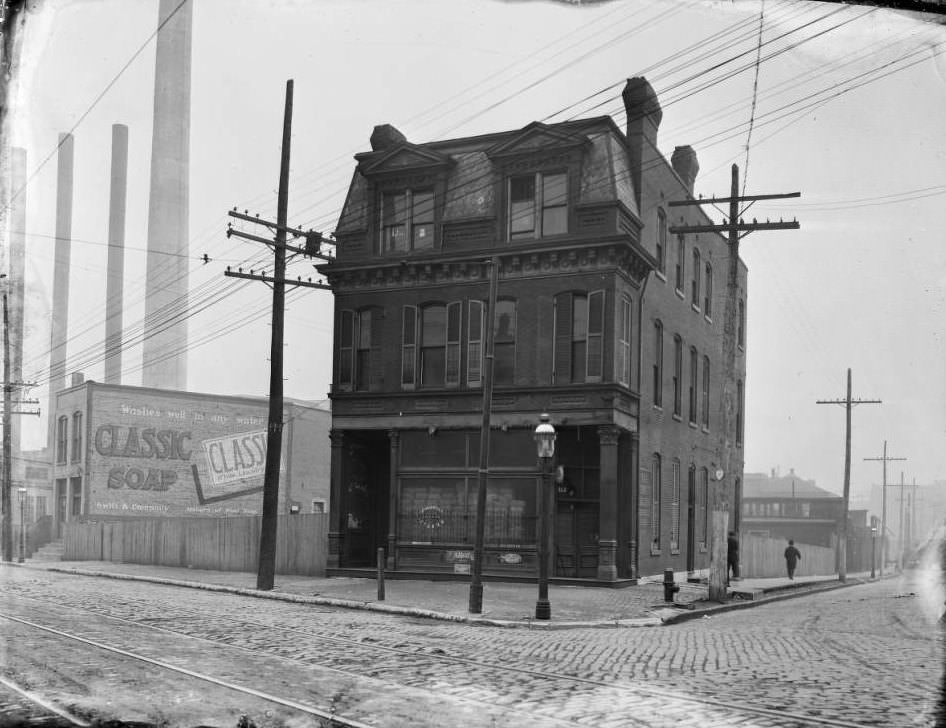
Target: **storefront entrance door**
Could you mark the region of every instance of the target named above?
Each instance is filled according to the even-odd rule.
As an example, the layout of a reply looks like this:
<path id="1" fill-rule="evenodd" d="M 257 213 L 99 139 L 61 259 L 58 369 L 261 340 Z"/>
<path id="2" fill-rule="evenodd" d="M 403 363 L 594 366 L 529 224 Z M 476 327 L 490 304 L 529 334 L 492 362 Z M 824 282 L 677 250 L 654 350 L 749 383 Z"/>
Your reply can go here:
<path id="1" fill-rule="evenodd" d="M 557 509 L 554 537 L 555 541 L 554 574 L 559 577 L 584 578 L 595 578 L 597 574 L 598 548 L 598 529 L 599 507 L 597 502 L 568 501 L 564 502 L 559 501 Z"/>

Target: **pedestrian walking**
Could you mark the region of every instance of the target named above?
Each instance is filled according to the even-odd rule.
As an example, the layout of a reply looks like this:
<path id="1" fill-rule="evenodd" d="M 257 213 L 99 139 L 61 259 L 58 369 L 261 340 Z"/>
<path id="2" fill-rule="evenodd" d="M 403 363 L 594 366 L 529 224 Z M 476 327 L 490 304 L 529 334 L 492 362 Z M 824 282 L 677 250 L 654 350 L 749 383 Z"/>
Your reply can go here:
<path id="1" fill-rule="evenodd" d="M 784 550 L 784 555 L 786 562 L 787 571 L 789 579 L 793 580 L 797 562 L 801 559 L 801 555 L 798 549 L 794 545 L 794 541 L 790 539 L 788 542 L 788 547 Z"/>
<path id="2" fill-rule="evenodd" d="M 736 533 L 730 530 L 727 541 L 727 585 L 729 584 L 730 576 L 734 579 L 739 579 L 739 542 Z"/>

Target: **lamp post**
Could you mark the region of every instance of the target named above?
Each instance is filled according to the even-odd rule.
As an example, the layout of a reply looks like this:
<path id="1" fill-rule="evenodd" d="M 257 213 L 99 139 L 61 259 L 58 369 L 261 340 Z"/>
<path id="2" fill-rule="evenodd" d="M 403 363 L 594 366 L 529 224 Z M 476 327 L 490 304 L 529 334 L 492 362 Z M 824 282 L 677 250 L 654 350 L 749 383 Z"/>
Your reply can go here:
<path id="1" fill-rule="evenodd" d="M 25 487 L 19 487 L 18 490 L 20 502 L 20 531 L 18 563 L 23 563 L 25 556 L 25 502 L 27 490 Z"/>
<path id="2" fill-rule="evenodd" d="M 542 480 L 539 495 L 538 510 L 540 530 L 538 546 L 539 572 L 538 586 L 539 590 L 535 613 L 536 620 L 550 620 L 551 610 L 548 594 L 548 583 L 549 547 L 552 506 L 554 502 L 554 495 L 551 490 L 551 468 L 554 455 L 556 434 L 554 427 L 549 423 L 549 415 L 543 413 L 540 417 L 540 424 L 535 428 L 534 435 L 542 476 Z"/>
<path id="3" fill-rule="evenodd" d="M 875 552 L 876 536 L 877 530 L 876 526 L 871 526 L 872 546 L 871 571 L 871 579 L 874 579 L 876 575 L 875 572 Z"/>

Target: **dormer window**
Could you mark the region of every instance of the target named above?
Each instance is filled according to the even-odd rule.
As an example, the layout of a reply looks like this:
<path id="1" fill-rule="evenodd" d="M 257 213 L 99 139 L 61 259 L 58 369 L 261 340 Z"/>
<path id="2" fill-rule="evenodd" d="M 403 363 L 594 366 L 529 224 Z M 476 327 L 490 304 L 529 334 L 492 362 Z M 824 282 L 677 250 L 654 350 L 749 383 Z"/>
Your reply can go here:
<path id="1" fill-rule="evenodd" d="M 434 194 L 432 189 L 408 189 L 382 193 L 381 206 L 381 248 L 383 253 L 400 252 L 432 248 L 434 243 Z"/>
<path id="2" fill-rule="evenodd" d="M 563 172 L 558 173 L 538 173 L 511 177 L 508 181 L 508 240 L 530 239 L 566 233 L 568 212 L 567 205 L 567 175 Z"/>

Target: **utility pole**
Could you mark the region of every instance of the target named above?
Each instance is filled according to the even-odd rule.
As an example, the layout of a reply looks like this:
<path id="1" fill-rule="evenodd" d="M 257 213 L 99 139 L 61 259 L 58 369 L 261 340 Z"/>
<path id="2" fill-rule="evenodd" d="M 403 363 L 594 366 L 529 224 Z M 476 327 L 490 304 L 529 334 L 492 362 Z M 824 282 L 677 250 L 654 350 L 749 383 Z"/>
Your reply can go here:
<path id="1" fill-rule="evenodd" d="M 885 439 L 883 449 L 883 456 L 879 458 L 864 458 L 865 461 L 883 461 L 882 502 L 881 529 L 881 549 L 880 576 L 883 576 L 886 557 L 886 499 L 887 477 L 887 461 L 905 461 L 907 458 L 887 457 L 887 442 Z"/>
<path id="2" fill-rule="evenodd" d="M 904 551 L 905 546 L 904 529 L 904 474 L 901 470 L 899 521 L 899 556 L 898 560 L 900 565 L 901 572 L 905 567 Z"/>
<path id="3" fill-rule="evenodd" d="M 851 416 L 852 406 L 858 404 L 880 404 L 882 400 L 852 400 L 852 381 L 851 368 L 847 369 L 847 391 L 845 400 L 817 400 L 816 404 L 837 404 L 844 405 L 846 409 L 846 429 L 842 516 L 838 544 L 838 571 L 839 581 L 846 582 L 847 550 L 851 462 Z"/>
<path id="4" fill-rule="evenodd" d="M 287 281 L 285 277 L 287 252 L 331 259 L 317 251 L 322 241 L 321 235 L 287 227 L 288 187 L 293 90 L 293 80 L 287 80 L 280 171 L 277 203 L 277 221 L 273 223 L 232 210 L 228 214 L 234 218 L 266 226 L 276 232 L 274 240 L 246 233 L 228 226 L 227 237 L 231 235 L 266 244 L 274 249 L 274 270 L 271 278 L 262 273 L 226 270 L 225 276 L 263 281 L 272 284 L 273 296 L 270 387 L 266 460 L 265 465 L 257 586 L 258 590 L 271 590 L 274 584 L 276 552 L 279 480 L 283 423 L 283 346 L 285 285 L 329 289 L 330 286 L 309 281 Z M 306 248 L 297 248 L 287 244 L 287 233 L 306 238 Z"/>
<path id="5" fill-rule="evenodd" d="M 485 328 L 486 345 L 484 358 L 482 410 L 476 512 L 474 548 L 468 606 L 469 613 L 476 614 L 482 613 L 483 586 L 481 578 L 485 535 L 485 523 L 490 441 L 490 429 L 494 352 L 494 323 L 498 284 L 499 257 L 495 256 L 489 261 L 490 271 L 487 310 L 485 316 Z"/>
<path id="6" fill-rule="evenodd" d="M 712 544 L 710 562 L 709 599 L 721 602 L 727 599 L 727 539 L 729 527 L 730 487 L 735 487 L 731 471 L 732 455 L 738 433 L 734 431 L 736 422 L 736 408 L 743 405 L 736 402 L 736 343 L 739 258 L 739 240 L 753 231 L 795 229 L 801 228 L 797 221 L 759 222 L 744 222 L 742 216 L 756 201 L 800 197 L 801 192 L 748 196 L 739 194 L 739 173 L 737 164 L 733 164 L 731 170 L 731 192 L 729 197 L 672 201 L 667 204 L 671 207 L 729 203 L 729 217 L 721 225 L 709 224 L 671 226 L 669 230 L 672 234 L 710 232 L 727 233 L 729 258 L 723 339 L 722 427 L 719 456 L 724 477 L 713 490 Z M 741 211 L 739 203 L 749 203 Z"/>
<path id="7" fill-rule="evenodd" d="M 40 415 L 39 411 L 30 411 L 14 410 L 13 405 L 36 404 L 39 400 L 19 400 L 14 402 L 12 398 L 14 389 L 28 385 L 23 383 L 10 381 L 10 331 L 7 294 L 4 290 L 2 294 L 3 337 L 3 378 L 2 443 L 2 466 L 0 466 L 0 504 L 2 512 L 2 560 L 9 562 L 13 562 L 12 485 L 12 416 L 25 414 Z M 0 274 L 0 278 L 5 278 L 6 274 Z"/>

